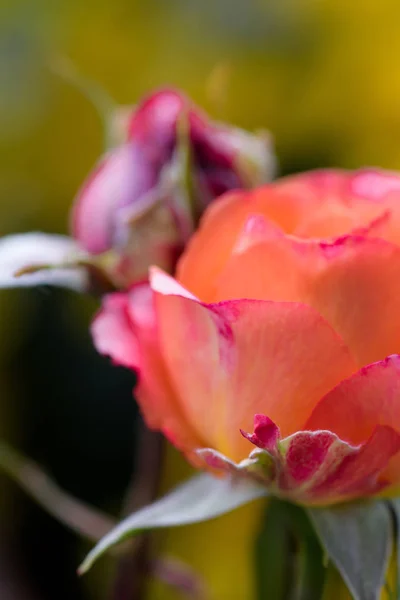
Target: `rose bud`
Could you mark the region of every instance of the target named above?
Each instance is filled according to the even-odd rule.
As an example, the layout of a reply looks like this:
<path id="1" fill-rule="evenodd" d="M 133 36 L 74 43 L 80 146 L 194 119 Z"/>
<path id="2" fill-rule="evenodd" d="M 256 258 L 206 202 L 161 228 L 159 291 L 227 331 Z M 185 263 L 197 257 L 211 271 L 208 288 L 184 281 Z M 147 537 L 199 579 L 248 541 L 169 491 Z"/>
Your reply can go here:
<path id="1" fill-rule="evenodd" d="M 118 288 L 147 277 L 148 267 L 154 263 L 171 273 L 181 251 L 193 232 L 203 211 L 214 198 L 227 191 L 236 188 L 249 188 L 268 180 L 272 173 L 274 161 L 269 138 L 266 134 L 254 135 L 232 127 L 212 122 L 183 93 L 173 90 L 162 90 L 145 99 L 138 107 L 125 114 L 119 125 L 125 136 L 123 143 L 102 158 L 81 189 L 76 199 L 72 217 L 72 233 L 82 248 L 92 255 L 107 254 L 108 265 Z"/>
<path id="2" fill-rule="evenodd" d="M 18 287 L 48 283 L 100 295 L 116 288 L 129 288 L 133 283 L 147 279 L 149 265 L 156 265 L 168 272 L 172 272 L 179 256 L 194 230 L 204 210 L 215 197 L 234 188 L 250 188 L 270 179 L 274 166 L 274 158 L 268 133 L 252 134 L 236 128 L 213 122 L 182 93 L 174 90 L 162 90 L 151 95 L 135 108 L 122 108 L 109 118 L 114 140 L 120 144 L 103 156 L 80 190 L 74 204 L 71 221 L 72 237 L 43 234 L 27 234 L 3 237 L 0 246 L 0 287 Z"/>

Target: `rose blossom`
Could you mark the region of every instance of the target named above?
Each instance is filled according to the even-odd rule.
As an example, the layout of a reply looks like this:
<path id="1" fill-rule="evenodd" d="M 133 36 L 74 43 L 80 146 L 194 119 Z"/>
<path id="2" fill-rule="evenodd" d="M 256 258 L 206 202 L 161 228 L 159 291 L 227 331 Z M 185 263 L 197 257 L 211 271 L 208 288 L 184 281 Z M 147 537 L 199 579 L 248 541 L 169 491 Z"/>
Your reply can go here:
<path id="1" fill-rule="evenodd" d="M 202 467 L 231 472 L 262 481 L 277 494 L 305 504 L 325 504 L 356 497 L 391 493 L 400 482 L 400 315 L 398 308 L 400 277 L 400 176 L 372 169 L 355 172 L 319 171 L 289 177 L 249 192 L 229 192 L 211 205 L 181 258 L 175 280 L 158 269 L 153 269 L 150 284 L 134 286 L 129 293 L 109 294 L 93 325 L 93 334 L 97 348 L 118 363 L 139 370 L 137 397 L 149 426 L 159 429 L 195 463 Z"/>

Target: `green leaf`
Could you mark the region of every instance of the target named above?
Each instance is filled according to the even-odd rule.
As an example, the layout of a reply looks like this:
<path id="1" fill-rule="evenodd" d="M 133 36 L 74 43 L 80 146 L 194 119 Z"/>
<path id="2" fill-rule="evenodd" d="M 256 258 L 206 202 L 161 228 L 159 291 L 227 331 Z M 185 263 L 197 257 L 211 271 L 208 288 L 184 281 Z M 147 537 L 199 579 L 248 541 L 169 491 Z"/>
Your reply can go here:
<path id="1" fill-rule="evenodd" d="M 230 478 L 218 479 L 207 474 L 201 474 L 180 485 L 168 494 L 152 504 L 134 513 L 124 520 L 100 541 L 88 555 L 79 569 L 79 573 L 84 574 L 99 557 L 112 547 L 129 537 L 136 535 L 144 530 L 158 528 L 180 526 L 209 520 L 231 511 L 255 499 L 267 495 L 266 488 L 246 480 L 234 480 Z"/>
<path id="2" fill-rule="evenodd" d="M 382 501 L 354 503 L 330 507 L 318 508 L 308 508 L 308 513 L 323 547 L 338 570 L 355 600 L 377 600 L 385 580 L 385 576 L 392 547 L 392 521 L 389 507 Z"/>

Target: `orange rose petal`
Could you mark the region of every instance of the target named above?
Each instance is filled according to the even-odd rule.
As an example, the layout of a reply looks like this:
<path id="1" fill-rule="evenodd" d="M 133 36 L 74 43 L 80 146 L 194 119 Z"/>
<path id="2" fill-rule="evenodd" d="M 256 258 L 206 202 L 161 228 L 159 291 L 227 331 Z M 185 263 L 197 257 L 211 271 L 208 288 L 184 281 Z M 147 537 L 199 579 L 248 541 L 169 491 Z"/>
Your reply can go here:
<path id="1" fill-rule="evenodd" d="M 400 248 L 382 240 L 374 239 L 348 237 L 322 249 L 325 256 L 325 261 L 308 284 L 310 288 L 307 294 L 307 301 L 318 310 L 344 339 L 352 351 L 359 365 L 364 365 L 381 359 L 390 354 L 400 352 L 400 312 L 397 307 L 400 293 Z M 314 268 L 318 269 L 316 262 Z"/>
<path id="2" fill-rule="evenodd" d="M 357 211 L 350 207 L 333 201 L 331 204 L 325 205 L 313 213 L 295 229 L 294 234 L 301 238 L 306 238 L 327 239 L 337 237 L 342 235 L 367 226 L 372 222 L 382 217 L 386 213 L 383 207 L 378 205 L 369 205 L 361 207 Z M 387 226 L 382 232 L 384 236 Z"/>
<path id="3" fill-rule="evenodd" d="M 276 231 L 266 225 L 263 240 L 244 229 L 237 242 L 237 252 L 233 254 L 217 281 L 215 295 L 207 300 L 217 301 L 244 297 L 299 302 L 311 305 L 326 319 L 343 338 L 353 353 L 360 366 L 379 360 L 392 353 L 400 352 L 400 312 L 397 307 L 400 294 L 400 247 L 385 241 L 365 236 L 348 236 L 329 243 L 310 241 L 301 241 Z"/>
<path id="4" fill-rule="evenodd" d="M 147 284 L 141 284 L 133 287 L 129 294 L 112 294 L 104 299 L 102 308 L 92 323 L 92 333 L 95 345 L 99 352 L 111 357 L 114 363 L 132 368 L 138 371 L 139 384 L 134 392 L 149 427 L 160 430 L 179 448 L 190 454 L 193 448 L 203 445 L 202 440 L 196 436 L 190 426 L 183 418 L 162 359 L 159 348 L 157 326 L 155 319 L 151 289 Z"/>
<path id="5" fill-rule="evenodd" d="M 178 265 L 177 276 L 184 286 L 203 299 L 211 297 L 215 294 L 214 282 L 229 258 L 235 244 L 235 240 L 248 218 L 256 214 L 263 216 L 285 232 L 303 238 L 327 239 L 349 234 L 354 230 L 368 227 L 370 223 L 390 213 L 390 218 L 379 231 L 375 230 L 372 234 L 400 245 L 400 177 L 396 174 L 375 169 L 363 169 L 355 172 L 336 170 L 318 170 L 282 178 L 271 184 L 249 191 L 228 193 L 213 203 L 204 216 L 199 229 L 193 237 Z"/>
<path id="6" fill-rule="evenodd" d="M 214 281 L 229 258 L 236 240 L 246 221 L 251 215 L 261 214 L 284 231 L 292 233 L 312 214 L 327 205 L 329 199 L 343 189 L 347 177 L 341 171 L 316 171 L 304 175 L 288 177 L 250 191 L 240 191 L 227 193 L 213 203 L 208 209 L 202 219 L 198 231 L 194 234 L 178 264 L 177 277 L 181 283 L 199 297 L 204 299 L 215 294 Z"/>
<path id="7" fill-rule="evenodd" d="M 185 252 L 179 261 L 177 268 L 178 278 L 186 288 L 191 290 L 197 296 L 204 298 L 212 292 L 214 280 L 229 258 L 233 246 L 237 237 L 243 226 L 252 203 L 252 192 L 248 192 L 245 198 L 241 192 L 231 192 L 214 201 L 201 220 L 199 228 L 187 244 Z"/>
<path id="8" fill-rule="evenodd" d="M 303 289 L 304 277 L 302 266 L 301 242 L 288 237 L 274 227 L 260 215 L 249 216 L 237 240 L 230 258 L 221 272 L 215 283 L 213 296 L 204 298 L 207 302 L 217 302 L 230 299 L 249 298 L 261 300 L 286 301 L 303 301 L 305 294 Z"/>
<path id="9" fill-rule="evenodd" d="M 370 222 L 378 218 L 386 212 L 390 211 L 393 217 L 381 234 L 383 238 L 398 243 L 400 242 L 400 178 L 398 174 L 378 169 L 362 169 L 354 171 L 328 169 L 326 170 L 317 170 L 282 178 L 274 183 L 274 193 L 284 198 L 288 196 L 300 206 L 304 206 L 304 196 L 309 197 L 309 210 L 295 213 L 297 218 L 295 226 L 287 227 L 282 219 L 276 220 L 285 232 L 304 238 L 325 239 L 349 234 L 352 230 L 367 226 Z M 275 220 L 275 215 L 267 209 L 264 214 Z M 283 203 L 287 210 L 291 210 L 286 199 Z M 270 204 L 270 199 L 265 197 L 265 203 Z"/>
<path id="10" fill-rule="evenodd" d="M 296 226 L 292 231 L 294 235 L 304 238 L 328 239 L 351 233 L 352 230 L 364 227 L 384 214 L 388 209 L 384 201 L 384 188 L 378 202 L 375 194 L 373 202 L 369 197 L 356 194 L 352 182 L 357 178 L 362 177 L 371 172 L 370 170 L 351 171 L 333 170 L 319 170 L 284 178 L 277 184 L 279 188 L 290 190 L 292 194 L 296 194 L 296 190 L 302 186 L 311 194 L 319 199 L 319 206 L 316 200 L 314 210 L 310 211 L 299 220 Z"/>
<path id="11" fill-rule="evenodd" d="M 184 295 L 178 295 L 176 286 L 166 274 L 154 269 L 152 277 L 162 350 L 174 388 L 180 396 L 181 409 L 187 420 L 206 443 L 236 461 L 248 454 L 248 443 L 241 436 L 240 429 L 249 430 L 255 413 L 268 414 L 279 426 L 284 436 L 297 431 L 322 396 L 342 379 L 354 371 L 356 367 L 344 343 L 325 321 L 311 308 L 300 304 L 245 300 L 206 305 Z"/>
<path id="12" fill-rule="evenodd" d="M 312 430 L 328 429 L 334 432 L 342 439 L 353 444 L 361 444 L 367 440 L 378 425 L 389 426 L 399 433 L 400 429 L 400 356 L 394 355 L 386 359 L 363 368 L 348 379 L 342 382 L 325 396 L 316 406 L 308 420 L 304 423 L 304 428 Z M 393 484 L 400 484 L 400 457 L 398 453 L 390 462 L 383 476 Z"/>
<path id="13" fill-rule="evenodd" d="M 310 193 L 308 187 L 295 182 L 287 187 L 274 184 L 266 185 L 251 191 L 229 193 L 214 202 L 203 217 L 198 230 L 192 238 L 178 264 L 177 271 L 177 277 L 182 284 L 203 300 L 214 293 L 214 281 L 229 258 L 238 236 L 249 216 L 260 214 L 267 218 L 282 230 L 290 232 L 296 228 L 298 222 L 320 205 L 321 199 L 315 194 Z"/>

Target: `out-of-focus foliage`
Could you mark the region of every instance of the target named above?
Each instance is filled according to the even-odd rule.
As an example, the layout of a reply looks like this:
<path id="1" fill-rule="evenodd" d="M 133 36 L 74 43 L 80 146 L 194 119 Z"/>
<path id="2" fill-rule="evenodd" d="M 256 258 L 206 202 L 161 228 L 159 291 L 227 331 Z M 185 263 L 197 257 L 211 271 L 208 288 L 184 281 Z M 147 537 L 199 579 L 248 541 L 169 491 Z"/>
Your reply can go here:
<path id="1" fill-rule="evenodd" d="M 76 190 L 102 150 L 103 134 L 99 117 L 90 102 L 59 74 L 67 56 L 79 71 L 104 87 L 121 104 L 131 103 L 151 89 L 168 83 L 183 88 L 214 117 L 248 128 L 268 128 L 274 134 L 282 172 L 327 165 L 354 167 L 367 163 L 400 170 L 400 3 L 396 0 L 365 0 L 356 3 L 343 0 L 52 0 L 3 0 L 0 7 L 0 234 L 33 229 L 66 232 L 67 213 Z M 208 577 L 216 598 L 251 598 L 253 589 L 251 547 L 259 513 L 251 506 L 214 522 L 160 535 L 159 546 L 186 559 Z M 30 413 L 22 410 L 20 405 L 7 368 L 10 355 L 17 353 L 31 330 L 30 320 L 38 318 L 38 306 L 43 304 L 40 292 L 5 292 L 0 294 L 0 430 L 5 436 L 23 439 Z M 84 402 L 85 392 L 76 410 L 92 414 L 93 428 L 75 417 L 77 430 L 89 447 L 103 444 L 99 429 L 107 430 L 107 413 L 102 406 L 102 418 L 94 413 L 95 402 Z M 70 299 L 63 303 L 63 317 L 72 332 L 86 326 L 89 319 L 79 316 L 84 307 Z M 177 455 L 166 464 L 171 473 L 166 475 L 165 486 L 180 477 Z M 68 463 L 75 436 L 66 437 L 64 464 Z M 59 362 L 68 366 L 71 356 L 60 348 Z M 83 374 L 71 370 L 70 376 L 78 389 Z M 151 598 L 171 598 L 160 587 Z M 44 463 L 52 448 L 45 444 L 42 450 Z M 38 393 L 28 400 L 41 406 L 42 399 Z M 55 344 L 51 331 L 46 330 L 47 342 Z M 39 329 L 34 342 L 44 344 Z M 128 429 L 113 435 L 130 435 Z M 109 398 L 117 410 L 114 396 Z M 77 333 L 75 343 L 81 343 Z"/>

